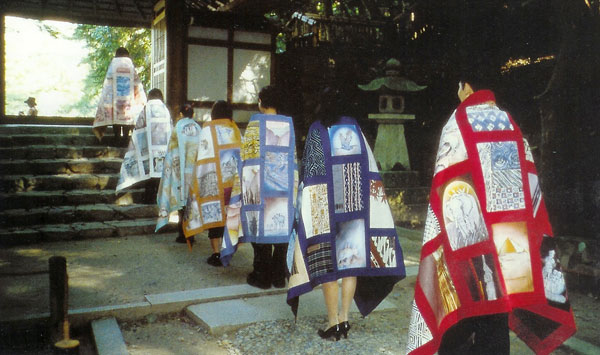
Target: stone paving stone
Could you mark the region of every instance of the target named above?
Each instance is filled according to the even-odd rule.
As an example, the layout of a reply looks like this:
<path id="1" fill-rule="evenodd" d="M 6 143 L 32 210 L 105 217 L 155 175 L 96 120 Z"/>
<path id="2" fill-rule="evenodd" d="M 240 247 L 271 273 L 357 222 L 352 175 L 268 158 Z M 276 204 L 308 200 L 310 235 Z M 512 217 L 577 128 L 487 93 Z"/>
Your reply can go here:
<path id="1" fill-rule="evenodd" d="M 92 322 L 92 330 L 94 337 L 94 342 L 95 342 L 98 355 L 121 355 L 128 354 L 127 348 L 120 330 L 115 318 L 108 318 L 106 319 L 97 320 Z"/>
<path id="2" fill-rule="evenodd" d="M 254 323 L 284 319 L 293 319 L 294 315 L 286 301 L 286 295 L 272 295 L 259 297 L 204 303 L 187 307 L 186 314 L 199 324 L 208 328 L 209 333 L 216 335 L 235 330 Z M 298 313 L 299 317 L 323 315 L 326 311 L 321 290 L 314 290 L 301 296 Z M 373 312 L 396 308 L 390 301 L 384 300 Z M 351 307 L 351 312 L 359 312 L 354 302 Z"/>

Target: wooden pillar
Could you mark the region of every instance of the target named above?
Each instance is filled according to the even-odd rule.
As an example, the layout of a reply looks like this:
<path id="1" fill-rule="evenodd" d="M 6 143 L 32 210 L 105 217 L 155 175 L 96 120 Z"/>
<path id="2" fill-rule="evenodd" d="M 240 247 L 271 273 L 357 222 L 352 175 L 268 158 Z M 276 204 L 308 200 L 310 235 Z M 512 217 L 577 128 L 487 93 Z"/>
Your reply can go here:
<path id="1" fill-rule="evenodd" d="M 6 35 L 5 26 L 5 17 L 4 13 L 0 13 L 0 75 L 0 118 L 4 118 L 5 116 L 6 93 L 5 78 L 5 72 L 6 68 L 5 59 L 5 33 Z"/>
<path id="2" fill-rule="evenodd" d="M 165 5 L 165 12 L 167 31 L 167 69 L 166 73 L 167 103 L 174 121 L 179 117 L 179 113 L 186 100 L 187 80 L 187 70 L 186 66 L 187 48 L 187 40 L 188 19 L 186 15 L 185 2 L 178 0 L 166 0 Z"/>

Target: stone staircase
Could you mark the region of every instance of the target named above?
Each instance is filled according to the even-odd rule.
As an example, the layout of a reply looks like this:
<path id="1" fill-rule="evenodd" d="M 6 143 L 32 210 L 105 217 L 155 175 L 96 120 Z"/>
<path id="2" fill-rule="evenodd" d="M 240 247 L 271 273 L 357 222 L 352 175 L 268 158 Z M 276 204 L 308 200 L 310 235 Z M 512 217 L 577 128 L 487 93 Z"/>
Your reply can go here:
<path id="1" fill-rule="evenodd" d="M 396 224 L 408 228 L 423 228 L 427 212 L 428 201 L 430 188 L 424 187 L 419 172 L 415 171 L 380 171 L 382 178 L 386 193 Z"/>
<path id="2" fill-rule="evenodd" d="M 118 237 L 153 233 L 157 214 L 156 206 L 142 203 L 143 186 L 136 186 L 115 195 L 119 169 L 126 149 L 112 146 L 113 132 L 109 129 L 101 144 L 94 136 L 90 126 L 30 125 L 0 125 L 0 246 L 106 237 Z M 172 227 L 165 227 L 164 232 L 173 231 Z"/>

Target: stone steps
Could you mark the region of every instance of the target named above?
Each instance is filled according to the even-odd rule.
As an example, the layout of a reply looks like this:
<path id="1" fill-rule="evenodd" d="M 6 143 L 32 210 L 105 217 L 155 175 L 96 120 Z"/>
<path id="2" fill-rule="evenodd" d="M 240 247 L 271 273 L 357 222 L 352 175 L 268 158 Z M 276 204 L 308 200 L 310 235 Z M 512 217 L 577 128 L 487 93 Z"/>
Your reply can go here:
<path id="1" fill-rule="evenodd" d="M 33 225 L 70 223 L 71 221 L 88 222 L 119 220 L 146 219 L 151 219 L 157 216 L 158 210 L 156 205 L 145 205 L 141 204 L 123 205 L 99 204 L 86 204 L 88 205 L 68 206 L 46 206 L 29 209 L 11 209 L 0 211 L 0 221 L 3 222 L 2 227 L 8 228 L 19 227 L 25 227 Z"/>
<path id="2" fill-rule="evenodd" d="M 101 146 L 79 146 L 79 147 L 67 145 L 32 145 L 25 147 L 0 147 L 0 157 L 8 157 L 11 159 L 48 159 L 67 158 L 71 159 L 90 158 L 122 158 L 127 150 L 125 148 Z"/>
<path id="3" fill-rule="evenodd" d="M 61 206 L 72 205 L 76 206 L 86 204 L 115 204 L 120 205 L 131 204 L 135 201 L 141 201 L 144 189 L 127 190 L 125 193 L 115 194 L 114 190 L 88 190 L 82 189 L 80 190 L 64 190 L 42 191 L 34 191 L 7 193 L 0 193 L 0 210 L 9 207 L 12 209 L 29 209 L 46 206 Z"/>
<path id="4" fill-rule="evenodd" d="M 0 176 L 0 192 L 17 192 L 40 191 L 65 190 L 90 189 L 94 190 L 107 189 L 114 190 L 117 186 L 119 175 L 114 173 L 108 174 L 65 174 L 43 175 L 10 175 Z"/>
<path id="5" fill-rule="evenodd" d="M 36 175 L 57 174 L 71 174 L 110 173 L 119 172 L 120 167 L 122 162 L 122 158 L 83 158 L 75 159 L 61 158 L 59 159 L 20 159 L 10 160 L 0 159 L 0 170 L 5 174 L 13 175 L 16 174 L 32 174 Z"/>
<path id="6" fill-rule="evenodd" d="M 0 125 L 0 245 L 16 245 L 37 242 L 47 242 L 153 234 L 156 224 L 157 206 L 142 203 L 144 190 L 142 183 L 116 195 L 115 191 L 121 164 L 126 148 L 112 146 L 112 128 L 108 128 L 105 138 L 100 143 L 93 134 L 92 126 L 31 125 Z M 164 231 L 175 230 L 175 225 L 169 225 Z"/>
<path id="7" fill-rule="evenodd" d="M 38 243 L 103 238 L 114 238 L 141 235 L 153 234 L 156 226 L 156 218 L 144 218 L 142 219 L 110 220 L 102 222 L 98 221 L 94 222 L 80 222 L 53 224 L 32 225 L 24 227 L 0 228 L 0 246 L 9 246 Z M 161 233 L 175 231 L 176 229 L 176 224 L 169 224 L 161 229 Z"/>

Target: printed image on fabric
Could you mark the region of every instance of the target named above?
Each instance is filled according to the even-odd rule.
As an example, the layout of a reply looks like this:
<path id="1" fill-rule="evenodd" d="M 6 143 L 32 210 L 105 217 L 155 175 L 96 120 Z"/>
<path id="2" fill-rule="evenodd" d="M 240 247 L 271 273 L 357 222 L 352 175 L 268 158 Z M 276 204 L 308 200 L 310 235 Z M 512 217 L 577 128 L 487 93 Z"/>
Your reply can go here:
<path id="1" fill-rule="evenodd" d="M 265 198 L 264 221 L 264 236 L 275 236 L 288 235 L 288 218 L 287 214 L 288 208 L 288 199 L 284 197 L 282 198 Z"/>
<path id="2" fill-rule="evenodd" d="M 233 183 L 233 179 L 237 172 L 237 166 L 238 162 L 237 155 L 238 150 L 234 149 L 227 150 L 220 150 L 220 158 L 222 181 L 224 183 Z"/>
<path id="3" fill-rule="evenodd" d="M 135 129 L 141 129 L 146 127 L 146 118 L 144 113 L 142 110 L 142 114 L 139 115 L 136 121 L 135 125 Z"/>
<path id="4" fill-rule="evenodd" d="M 307 258 L 309 270 L 310 277 L 314 279 L 316 277 L 329 273 L 333 272 L 333 266 L 331 250 L 331 243 L 327 242 L 313 245 L 307 247 Z"/>
<path id="5" fill-rule="evenodd" d="M 164 162 L 164 158 L 166 154 L 166 152 L 163 148 L 159 150 L 154 150 L 152 151 L 153 159 L 153 169 L 155 173 L 161 173 L 163 170 Z"/>
<path id="6" fill-rule="evenodd" d="M 380 268 L 387 268 L 392 267 L 392 268 L 397 266 L 396 260 L 395 245 L 395 238 L 391 236 L 375 236 L 370 238 L 370 253 L 371 267 Z"/>
<path id="7" fill-rule="evenodd" d="M 528 173 L 528 177 L 531 196 L 532 202 L 533 212 L 533 216 L 536 217 L 540 204 L 542 200 L 542 196 L 540 187 L 538 181 L 538 177 L 534 174 Z"/>
<path id="8" fill-rule="evenodd" d="M 260 146 L 259 121 L 253 121 L 249 122 L 244 134 L 242 142 L 241 155 L 241 159 L 244 160 L 259 158 L 260 154 Z"/>
<path id="9" fill-rule="evenodd" d="M 288 122 L 274 121 L 266 121 L 266 145 L 285 146 L 289 146 L 290 136 L 290 127 Z"/>
<path id="10" fill-rule="evenodd" d="M 423 245 L 436 237 L 440 234 L 441 230 L 438 219 L 429 203 L 428 207 L 426 220 L 424 230 Z"/>
<path id="11" fill-rule="evenodd" d="M 131 79 L 129 76 L 117 75 L 116 78 L 116 96 L 121 97 L 123 97 L 131 95 Z"/>
<path id="12" fill-rule="evenodd" d="M 168 123 L 164 122 L 151 122 L 151 141 L 153 145 L 166 145 L 168 142 L 168 137 L 167 133 L 168 127 Z"/>
<path id="13" fill-rule="evenodd" d="M 460 307 L 460 302 L 454 284 L 452 280 L 444 257 L 443 246 L 440 246 L 436 251 L 422 260 L 419 267 L 419 283 L 434 313 L 438 325 L 446 315 Z"/>
<path id="14" fill-rule="evenodd" d="M 540 250 L 542 262 L 542 274 L 544 285 L 545 296 L 550 301 L 565 305 L 567 302 L 567 293 L 565 281 L 556 253 L 554 242 L 551 237 L 544 236 Z M 568 304 L 566 307 L 561 307 L 565 310 L 568 310 Z"/>
<path id="15" fill-rule="evenodd" d="M 214 157 L 214 148 L 212 142 L 212 138 L 210 129 L 202 129 L 200 133 L 199 140 L 199 145 L 197 155 L 197 160 L 212 158 Z"/>
<path id="16" fill-rule="evenodd" d="M 497 107 L 484 104 L 480 105 L 470 106 L 466 108 L 466 114 L 473 130 L 477 132 L 482 131 L 494 131 L 513 130 L 513 127 L 506 113 L 498 109 Z"/>
<path id="17" fill-rule="evenodd" d="M 149 152 L 147 137 L 145 129 L 144 131 L 136 132 L 136 142 L 138 145 L 141 157 L 142 156 L 147 156 Z"/>
<path id="18" fill-rule="evenodd" d="M 132 154 L 128 156 L 126 155 L 124 159 L 123 164 L 125 174 L 125 179 L 133 177 L 137 177 L 140 176 L 138 161 L 135 156 L 136 155 Z"/>
<path id="19" fill-rule="evenodd" d="M 459 268 L 463 273 L 463 275 L 473 301 L 490 300 L 495 300 L 501 297 L 501 290 L 498 279 L 498 275 L 491 253 L 470 258 L 472 259 L 462 260 L 458 262 Z"/>
<path id="20" fill-rule="evenodd" d="M 524 138 L 523 138 L 525 154 L 526 161 L 527 160 L 533 163 L 534 161 L 533 157 L 528 141 Z"/>
<path id="21" fill-rule="evenodd" d="M 413 299 L 412 306 L 412 311 L 409 326 L 408 338 L 407 345 L 407 353 L 408 353 L 420 347 L 424 344 L 432 340 L 433 338 L 432 334 L 414 300 Z"/>
<path id="22" fill-rule="evenodd" d="M 235 133 L 233 128 L 224 126 L 217 125 L 215 127 L 217 139 L 218 144 L 221 145 L 232 144 L 235 136 L 234 133 Z"/>
<path id="23" fill-rule="evenodd" d="M 196 165 L 196 161 L 198 145 L 197 142 L 193 142 L 187 141 L 185 143 L 185 154 L 184 171 L 189 172 L 187 171 L 192 171 L 193 169 Z"/>
<path id="24" fill-rule="evenodd" d="M 325 161 L 320 132 L 317 128 L 310 130 L 306 139 L 305 148 L 305 152 L 302 159 L 302 165 L 304 168 L 304 177 L 307 178 L 315 176 L 325 176 L 326 172 L 324 161 Z"/>
<path id="25" fill-rule="evenodd" d="M 258 236 L 259 231 L 260 211 L 246 211 L 246 216 L 248 228 L 249 235 L 254 237 Z"/>
<path id="26" fill-rule="evenodd" d="M 194 137 L 198 136 L 199 132 L 199 130 L 196 124 L 194 123 L 188 123 L 182 128 L 181 133 L 182 131 L 183 135 L 190 137 Z"/>
<path id="27" fill-rule="evenodd" d="M 267 151 L 265 154 L 264 173 L 264 190 L 266 193 L 271 192 L 287 191 L 289 186 L 288 181 L 288 154 L 281 152 L 271 152 Z"/>
<path id="28" fill-rule="evenodd" d="M 210 163 L 208 164 L 198 165 L 196 173 L 197 178 L 198 190 L 199 196 L 203 198 L 210 196 L 217 196 L 219 193 L 218 184 L 218 180 L 215 163 Z"/>
<path id="29" fill-rule="evenodd" d="M 486 208 L 488 212 L 502 211 L 523 209 L 525 206 L 519 158 L 516 141 L 506 142 L 478 143 L 477 146 L 481 162 L 485 184 L 487 205 Z"/>
<path id="30" fill-rule="evenodd" d="M 350 221 L 337 223 L 336 250 L 337 268 L 340 270 L 351 268 L 357 268 L 366 267 L 365 228 L 365 224 L 363 219 L 350 220 Z"/>
<path id="31" fill-rule="evenodd" d="M 335 125 L 329 128 L 329 134 L 331 146 L 331 152 L 332 156 L 338 156 L 359 154 L 361 153 L 360 138 L 355 126 L 351 125 Z"/>
<path id="32" fill-rule="evenodd" d="M 458 180 L 454 180 L 445 187 L 442 198 L 443 219 L 445 224 L 449 242 L 453 250 L 455 250 L 481 242 L 488 239 L 488 232 L 484 221 L 482 215 L 476 194 L 472 186 L 466 181 Z"/>
<path id="33" fill-rule="evenodd" d="M 187 230 L 190 230 L 198 228 L 201 226 L 201 220 L 198 202 L 193 194 L 189 194 L 185 209 L 187 225 Z"/>
<path id="34" fill-rule="evenodd" d="M 394 222 L 390 207 L 386 197 L 382 181 L 380 180 L 370 180 L 370 228 L 394 228 Z"/>
<path id="35" fill-rule="evenodd" d="M 288 285 L 290 289 L 299 285 L 309 282 L 309 278 L 307 270 L 299 243 L 299 239 L 295 237 L 295 243 L 293 255 L 293 260 L 291 269 L 290 274 L 289 283 Z"/>
<path id="36" fill-rule="evenodd" d="M 152 118 L 158 118 L 167 117 L 167 113 L 164 104 L 160 103 L 148 103 L 150 116 Z"/>
<path id="37" fill-rule="evenodd" d="M 361 194 L 362 186 L 361 168 L 360 163 L 349 163 L 347 164 L 336 164 L 332 166 L 332 170 L 334 185 L 334 194 L 335 212 L 338 213 L 358 211 L 363 209 L 363 203 Z"/>
<path id="38" fill-rule="evenodd" d="M 324 234 L 330 232 L 330 227 L 328 203 L 328 193 L 326 184 L 306 186 L 302 191 L 303 197 L 301 201 L 302 205 L 301 211 L 306 235 L 306 238 L 310 238 L 316 235 Z"/>
<path id="39" fill-rule="evenodd" d="M 143 174 L 146 175 L 148 175 L 150 173 L 149 166 L 149 159 L 146 159 L 142 161 L 142 165 L 144 170 Z"/>
<path id="40" fill-rule="evenodd" d="M 226 227 L 227 228 L 232 245 L 237 245 L 239 237 L 239 229 L 241 225 L 239 222 L 240 220 L 240 212 L 241 208 L 237 205 L 231 205 L 227 206 Z"/>
<path id="41" fill-rule="evenodd" d="M 466 160 L 468 157 L 462 135 L 456 122 L 455 116 L 453 115 L 445 126 L 442 131 L 439 145 L 436 157 L 434 175 L 443 170 L 453 165 Z"/>
<path id="42" fill-rule="evenodd" d="M 260 165 L 252 165 L 250 166 L 244 166 L 242 174 L 242 188 L 243 200 L 244 204 L 260 204 L 261 200 L 260 193 Z"/>
<path id="43" fill-rule="evenodd" d="M 527 229 L 525 222 L 509 222 L 493 224 L 492 227 L 493 237 L 506 287 L 508 294 L 527 292 L 533 291 L 533 284 L 531 266 L 531 262 Z"/>
<path id="44" fill-rule="evenodd" d="M 222 215 L 220 201 L 212 201 L 201 204 L 201 208 L 202 212 L 202 217 L 204 224 L 212 223 L 222 221 Z"/>

